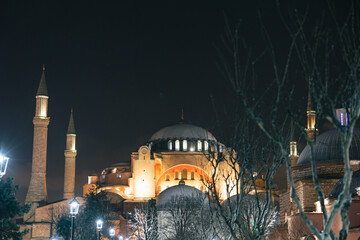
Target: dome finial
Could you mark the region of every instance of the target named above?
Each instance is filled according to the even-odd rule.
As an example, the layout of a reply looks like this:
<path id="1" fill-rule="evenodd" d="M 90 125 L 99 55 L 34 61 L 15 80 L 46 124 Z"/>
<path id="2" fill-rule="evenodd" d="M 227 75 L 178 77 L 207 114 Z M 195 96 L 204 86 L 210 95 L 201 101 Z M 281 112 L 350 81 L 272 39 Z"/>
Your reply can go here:
<path id="1" fill-rule="evenodd" d="M 184 116 L 184 111 L 182 108 L 181 117 L 180 124 L 181 124 L 185 123 Z"/>
<path id="2" fill-rule="evenodd" d="M 179 182 L 179 185 L 185 185 L 185 182 L 182 178 Z"/>

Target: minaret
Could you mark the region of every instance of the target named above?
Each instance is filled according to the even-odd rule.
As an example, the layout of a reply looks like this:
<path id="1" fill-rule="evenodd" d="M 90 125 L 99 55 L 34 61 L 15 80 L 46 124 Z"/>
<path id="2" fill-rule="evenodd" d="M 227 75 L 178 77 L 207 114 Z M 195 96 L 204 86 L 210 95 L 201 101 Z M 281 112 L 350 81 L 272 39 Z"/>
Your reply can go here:
<path id="1" fill-rule="evenodd" d="M 311 100 L 311 82 L 309 77 L 308 97 L 307 110 L 307 127 L 306 131 L 308 135 L 308 137 L 310 141 L 314 139 L 316 133 L 317 136 L 318 134 L 318 129 L 315 128 L 316 118 L 316 112 L 313 108 Z"/>
<path id="2" fill-rule="evenodd" d="M 35 220 L 35 209 L 39 206 L 43 205 L 47 203 L 46 169 L 47 153 L 47 141 L 48 127 L 50 118 L 47 116 L 48 106 L 48 94 L 45 77 L 45 65 L 43 65 L 43 69 L 39 85 L 36 96 L 36 108 L 35 115 L 33 119 L 34 128 L 33 145 L 32 165 L 32 169 L 30 183 L 27 194 L 25 202 L 27 204 L 31 204 L 31 208 L 29 212 L 24 215 L 24 221 L 31 222 Z"/>
<path id="3" fill-rule="evenodd" d="M 291 163 L 291 167 L 292 167 L 296 166 L 297 162 L 297 161 L 299 157 L 297 150 L 297 143 L 295 139 L 294 132 L 294 125 L 292 120 L 291 122 L 291 135 L 290 148 L 290 152 L 289 156 Z"/>
<path id="4" fill-rule="evenodd" d="M 71 108 L 71 111 L 68 128 L 66 136 L 66 148 L 64 152 L 65 158 L 65 163 L 64 184 L 64 193 L 63 198 L 65 199 L 69 199 L 74 198 L 75 182 L 75 173 L 76 157 L 77 153 L 76 148 L 76 136 L 74 123 L 73 116 L 73 111 Z"/>

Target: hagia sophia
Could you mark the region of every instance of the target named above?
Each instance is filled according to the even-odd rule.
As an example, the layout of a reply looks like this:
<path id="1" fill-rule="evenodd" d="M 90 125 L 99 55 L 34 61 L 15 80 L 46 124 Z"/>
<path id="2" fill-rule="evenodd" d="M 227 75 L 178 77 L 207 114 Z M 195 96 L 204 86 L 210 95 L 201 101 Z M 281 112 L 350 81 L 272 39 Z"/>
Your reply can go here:
<path id="1" fill-rule="evenodd" d="M 99 185 L 99 190 L 108 192 L 111 202 L 120 206 L 120 214 L 131 209 L 134 204 L 152 199 L 166 199 L 168 194 L 174 194 L 179 186 L 179 182 L 197 191 L 206 192 L 204 184 L 210 177 L 212 170 L 207 152 L 211 151 L 217 154 L 228 154 L 225 145 L 220 142 L 208 131 L 200 127 L 185 123 L 183 114 L 179 123 L 161 129 L 153 134 L 150 139 L 131 154 L 131 163 L 116 163 L 111 166 L 105 166 L 100 173 L 89 175 L 87 184 L 83 186 L 83 196 L 95 185 Z M 23 218 L 21 222 L 21 229 L 30 229 L 23 239 L 49 239 L 55 234 L 50 212 L 57 208 L 66 208 L 75 195 L 76 138 L 75 123 L 71 111 L 66 139 L 64 185 L 63 199 L 49 204 L 47 198 L 46 175 L 47 149 L 47 129 L 50 122 L 48 114 L 48 102 L 49 96 L 46 85 L 45 74 L 45 67 L 43 69 L 36 97 L 36 104 L 35 115 L 33 119 L 34 129 L 32 166 L 31 179 L 25 203 L 31 204 L 31 209 Z M 316 136 L 314 151 L 321 187 L 326 197 L 326 208 L 330 210 L 342 189 L 341 185 L 344 172 L 342 160 L 341 140 L 338 131 L 334 128 L 318 135 L 315 125 L 315 111 L 312 107 L 310 94 L 309 93 L 307 112 L 307 130 L 310 140 Z M 297 149 L 297 143 L 293 138 L 290 144 L 290 156 L 292 171 L 296 186 L 296 190 L 302 204 L 302 208 L 320 231 L 323 224 L 323 219 L 317 196 L 312 179 L 310 145 L 306 146 L 299 155 Z M 305 239 L 311 235 L 301 218 L 297 208 L 290 196 L 289 186 L 286 190 L 276 191 L 273 199 L 279 203 L 280 225 L 277 229 L 278 234 L 272 239 Z M 360 172 L 358 168 L 360 161 L 360 130 L 355 128 L 352 144 L 350 150 L 351 163 L 354 173 L 351 187 L 352 195 L 352 203 L 349 210 L 350 228 L 348 239 L 358 239 L 360 235 L 360 200 L 357 189 L 360 185 Z M 219 177 L 219 195 L 224 201 L 228 197 L 225 187 L 220 183 L 224 180 Z M 345 109 L 338 109 L 337 113 L 340 121 L 344 126 L 347 122 Z M 333 225 L 334 232 L 339 232 L 343 224 L 338 215 Z M 263 189 L 264 183 L 260 181 L 255 183 L 259 190 Z M 83 202 L 82 197 L 76 196 L 79 201 Z M 226 169 L 226 163 L 220 167 Z M 125 215 L 120 218 L 126 219 Z"/>

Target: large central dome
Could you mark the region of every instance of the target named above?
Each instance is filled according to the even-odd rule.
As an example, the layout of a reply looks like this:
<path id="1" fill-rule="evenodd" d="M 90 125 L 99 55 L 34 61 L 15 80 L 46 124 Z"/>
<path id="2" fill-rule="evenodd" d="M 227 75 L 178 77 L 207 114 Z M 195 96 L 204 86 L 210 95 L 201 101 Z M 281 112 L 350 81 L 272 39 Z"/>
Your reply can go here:
<path id="1" fill-rule="evenodd" d="M 188 124 L 180 124 L 182 123 L 170 126 L 163 128 L 154 134 L 152 136 L 148 142 L 152 141 L 168 139 L 195 139 L 202 140 L 217 141 L 215 137 L 208 131 L 200 127 Z"/>
<path id="2" fill-rule="evenodd" d="M 336 162 L 342 162 L 343 160 L 342 154 L 341 137 L 340 133 L 337 129 L 333 129 L 323 133 L 316 138 L 316 142 L 314 146 L 314 155 L 317 163 Z M 353 133 L 353 137 L 351 145 L 349 150 L 350 156 L 350 160 L 360 160 L 360 129 L 355 128 Z M 296 166 L 310 165 L 311 157 L 311 149 L 308 144 L 301 153 Z"/>

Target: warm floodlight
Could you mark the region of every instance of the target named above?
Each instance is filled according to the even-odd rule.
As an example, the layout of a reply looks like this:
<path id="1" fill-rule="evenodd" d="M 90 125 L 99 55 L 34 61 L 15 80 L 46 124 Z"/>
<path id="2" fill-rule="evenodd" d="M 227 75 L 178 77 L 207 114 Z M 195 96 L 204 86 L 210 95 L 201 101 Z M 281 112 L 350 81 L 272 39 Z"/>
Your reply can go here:
<path id="1" fill-rule="evenodd" d="M 80 204 L 76 199 L 75 197 L 69 204 L 70 208 L 70 213 L 72 216 L 76 216 L 78 213 Z"/>
<path id="2" fill-rule="evenodd" d="M 0 154 L 0 178 L 5 175 L 6 171 L 9 158 L 4 156 Z"/>
<path id="3" fill-rule="evenodd" d="M 100 219 L 96 221 L 98 231 L 99 230 L 101 230 L 103 226 L 103 221 Z"/>

